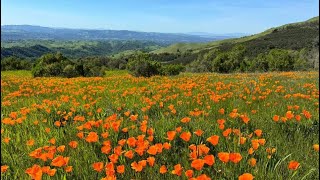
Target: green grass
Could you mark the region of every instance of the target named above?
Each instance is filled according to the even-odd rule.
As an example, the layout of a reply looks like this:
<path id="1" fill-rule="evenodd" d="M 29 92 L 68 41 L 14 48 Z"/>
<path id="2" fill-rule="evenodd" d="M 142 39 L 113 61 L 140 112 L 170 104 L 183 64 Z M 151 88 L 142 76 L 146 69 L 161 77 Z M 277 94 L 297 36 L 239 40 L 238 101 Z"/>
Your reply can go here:
<path id="1" fill-rule="evenodd" d="M 23 70 L 20 70 L 16 71 L 1 71 L 1 76 L 2 78 L 11 77 L 32 77 L 31 71 Z"/>

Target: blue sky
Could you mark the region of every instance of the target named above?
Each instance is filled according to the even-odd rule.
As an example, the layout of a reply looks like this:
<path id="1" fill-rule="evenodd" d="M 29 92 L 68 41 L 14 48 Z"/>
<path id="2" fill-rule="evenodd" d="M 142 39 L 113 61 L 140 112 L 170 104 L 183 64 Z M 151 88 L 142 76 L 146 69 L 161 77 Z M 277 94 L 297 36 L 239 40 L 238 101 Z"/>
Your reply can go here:
<path id="1" fill-rule="evenodd" d="M 232 0 L 1 0 L 1 25 L 16 24 L 23 24 L 38 25 L 50 27 L 84 28 L 89 29 L 98 29 L 131 30 L 153 32 L 168 32 L 175 33 L 198 32 L 204 32 L 220 34 L 231 33 L 246 33 L 250 34 L 257 33 L 272 27 L 281 25 L 292 22 L 303 21 L 315 16 L 319 15 L 319 0 L 244 0 L 240 1 Z"/>

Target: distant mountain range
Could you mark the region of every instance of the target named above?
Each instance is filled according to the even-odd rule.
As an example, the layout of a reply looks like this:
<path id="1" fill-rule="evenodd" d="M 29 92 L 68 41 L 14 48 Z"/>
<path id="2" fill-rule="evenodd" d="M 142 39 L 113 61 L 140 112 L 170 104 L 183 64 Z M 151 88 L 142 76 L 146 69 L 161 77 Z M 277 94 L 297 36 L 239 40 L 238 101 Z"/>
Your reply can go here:
<path id="1" fill-rule="evenodd" d="M 188 32 L 190 33 L 185 33 L 187 34 L 194 35 L 202 37 L 211 38 L 221 38 L 219 39 L 233 38 L 247 36 L 250 34 L 242 33 L 234 33 L 218 34 L 213 33 L 201 32 Z"/>
<path id="2" fill-rule="evenodd" d="M 98 30 L 78 29 L 56 28 L 52 28 L 39 26 L 25 25 L 2 25 L 1 28 L 1 41 L 33 40 L 93 40 L 138 40 L 159 42 L 168 43 L 191 42 L 208 42 L 212 41 L 225 39 L 230 37 L 229 35 L 220 35 L 206 34 L 192 33 L 186 34 L 166 33 L 146 32 L 142 32 L 123 30 Z M 233 35 L 232 37 L 240 37 L 237 35 Z"/>

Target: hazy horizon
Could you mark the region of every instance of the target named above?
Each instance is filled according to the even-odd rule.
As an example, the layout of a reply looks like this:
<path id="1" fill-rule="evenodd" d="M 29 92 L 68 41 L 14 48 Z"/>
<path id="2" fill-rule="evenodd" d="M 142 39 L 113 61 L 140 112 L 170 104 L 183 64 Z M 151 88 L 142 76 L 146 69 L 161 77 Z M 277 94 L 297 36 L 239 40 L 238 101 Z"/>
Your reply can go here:
<path id="1" fill-rule="evenodd" d="M 186 34 L 195 33 L 224 34 L 255 34 L 263 31 L 267 29 L 285 24 L 303 21 L 319 15 L 318 8 L 319 2 L 315 0 L 297 1 L 299 0 L 283 0 L 257 1 L 251 0 L 244 2 L 199 0 L 201 1 L 175 1 L 161 0 L 154 2 L 143 0 L 136 1 L 122 0 L 114 2 L 98 1 L 94 3 L 89 3 L 86 1 L 67 0 L 69 1 L 58 0 L 53 2 L 34 0 L 27 1 L 17 0 L 5 0 L 1 2 L 1 25 L 29 25 L 56 28 L 78 29 L 123 30 L 146 32 L 173 33 L 182 33 Z"/>

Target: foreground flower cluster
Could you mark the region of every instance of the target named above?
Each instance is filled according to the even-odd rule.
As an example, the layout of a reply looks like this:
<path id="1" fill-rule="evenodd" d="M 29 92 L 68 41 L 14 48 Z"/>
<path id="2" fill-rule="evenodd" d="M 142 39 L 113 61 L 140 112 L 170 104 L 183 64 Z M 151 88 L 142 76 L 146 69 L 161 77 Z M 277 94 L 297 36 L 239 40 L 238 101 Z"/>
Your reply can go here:
<path id="1" fill-rule="evenodd" d="M 185 179 L 193 180 L 226 179 L 248 180 L 253 179 L 288 179 L 294 177 L 309 179 L 319 178 L 318 162 L 319 154 L 319 98 L 319 86 L 316 72 L 295 73 L 284 73 L 217 75 L 213 74 L 185 75 L 174 77 L 135 78 L 128 75 L 100 78 L 75 78 L 71 79 L 53 78 L 34 78 L 11 76 L 3 76 L 1 82 L 2 89 L 1 134 L 2 143 L 1 150 L 1 176 L 10 179 L 78 179 Z"/>

